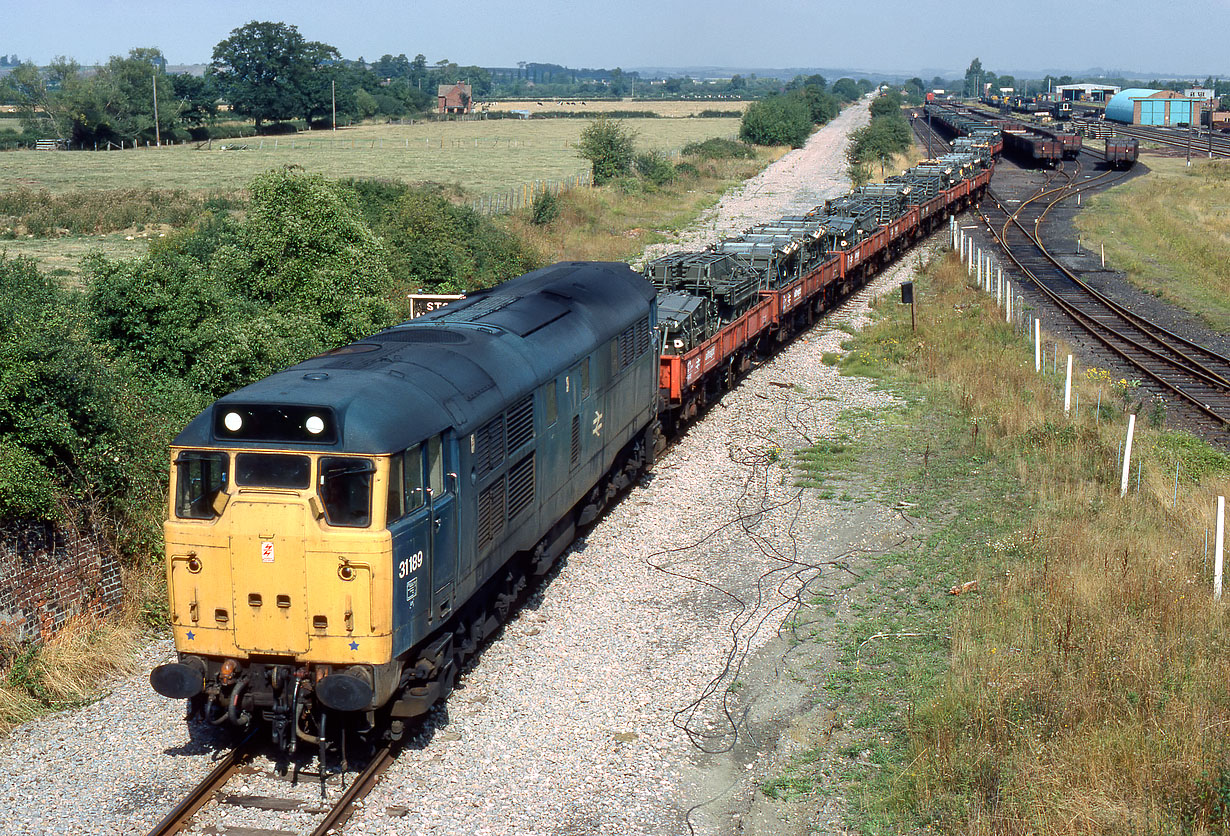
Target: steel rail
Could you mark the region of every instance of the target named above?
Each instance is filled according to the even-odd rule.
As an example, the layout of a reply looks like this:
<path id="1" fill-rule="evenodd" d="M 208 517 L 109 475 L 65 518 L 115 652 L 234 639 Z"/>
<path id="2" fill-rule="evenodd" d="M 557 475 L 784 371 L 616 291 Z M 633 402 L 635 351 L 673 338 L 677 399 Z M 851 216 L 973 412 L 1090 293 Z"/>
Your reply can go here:
<path id="1" fill-rule="evenodd" d="M 1116 302 L 1093 288 L 1054 256 L 1047 248 L 1037 233 L 1050 210 L 1063 200 L 1090 187 L 1099 180 L 1117 172 L 1107 171 L 1082 183 L 1042 193 L 1047 194 L 1067 190 L 1048 205 L 1035 221 L 1035 230 L 1032 234 L 1019 220 L 1020 210 L 1041 195 L 1037 195 L 1021 204 L 1016 211 L 1010 215 L 1003 228 L 1003 236 L 1006 241 L 1009 222 L 1018 227 L 1025 236 L 1028 242 L 1037 248 L 1049 262 L 1081 290 L 1120 317 L 1145 332 L 1148 337 L 1189 362 L 1189 372 L 1204 377 L 1211 385 L 1230 388 L 1230 378 L 1206 367 L 1183 352 L 1190 351 L 1198 353 L 1215 362 L 1230 364 L 1230 359 L 1167 329 Z M 1006 207 L 995 192 L 988 190 L 992 198 L 1007 215 Z M 1182 349 L 1167 340 L 1182 344 Z M 1120 172 L 1120 178 L 1128 176 L 1126 172 Z"/>
<path id="2" fill-rule="evenodd" d="M 1207 154 L 1210 136 L 1206 134 L 1194 134 L 1190 139 L 1153 131 L 1146 127 L 1126 125 L 1114 123 L 1110 130 L 1115 134 L 1156 143 L 1180 149 L 1190 148 L 1193 156 Z M 1230 138 L 1213 136 L 1212 141 L 1214 157 L 1230 157 Z M 1095 120 L 1084 120 L 1078 124 L 1102 126 L 1106 124 Z"/>
<path id="3" fill-rule="evenodd" d="M 183 800 L 174 808 L 149 832 L 149 836 L 171 836 L 180 832 L 188 825 L 199 810 L 215 796 L 237 771 L 251 759 L 256 749 L 254 731 L 223 757 L 205 778 L 193 788 Z"/>
<path id="4" fill-rule="evenodd" d="M 356 802 L 366 796 L 375 786 L 379 778 L 396 759 L 397 752 L 391 745 L 386 745 L 375 753 L 367 765 L 326 815 L 324 819 L 312 832 L 312 836 L 325 836 L 330 833 L 336 833 L 339 828 L 346 823 L 353 813 L 353 807 Z"/>
<path id="5" fill-rule="evenodd" d="M 1218 389 L 1226 389 L 1225 377 L 1205 368 L 1178 349 L 1148 332 L 1147 328 L 1170 333 L 1144 318 L 1134 315 L 1124 318 L 1148 337 L 1178 355 L 1183 363 L 1162 354 L 1121 333 L 1075 305 L 1050 287 L 1022 262 L 1014 248 L 1009 245 L 1006 234 L 1009 222 L 1014 224 L 1048 261 L 1090 296 L 1113 311 L 1119 307 L 1091 288 L 1060 263 L 1018 219 L 1021 209 L 1041 195 L 1036 195 L 1011 213 L 996 194 L 989 191 L 992 199 L 1010 220 L 1003 225 L 1004 235 L 997 234 L 987 218 L 988 228 L 1009 257 L 1025 275 L 1032 279 L 1037 287 L 1080 326 L 1112 352 L 1167 389 L 1175 392 L 1201 411 L 1225 425 L 1230 424 L 1230 418 L 1219 413 L 1202 400 L 1174 382 L 1167 380 L 1112 342 L 1105 334 L 1112 334 L 1125 343 L 1179 371 L 1202 380 L 1206 384 Z M 1053 189 L 1048 193 L 1063 192 L 1048 205 L 1038 220 L 1038 226 L 1047 212 L 1061 201 L 1092 185 L 1092 180 L 1076 186 Z M 1220 359 L 1226 359 L 1176 335 L 1172 336 Z"/>

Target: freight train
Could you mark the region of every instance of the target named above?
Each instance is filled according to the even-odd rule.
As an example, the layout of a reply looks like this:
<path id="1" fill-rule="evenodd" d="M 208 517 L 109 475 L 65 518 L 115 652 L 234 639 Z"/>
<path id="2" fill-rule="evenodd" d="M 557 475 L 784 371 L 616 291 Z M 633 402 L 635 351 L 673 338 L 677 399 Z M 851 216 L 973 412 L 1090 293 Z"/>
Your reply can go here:
<path id="1" fill-rule="evenodd" d="M 151 687 L 167 698 L 188 700 L 190 713 L 218 726 L 265 726 L 273 743 L 290 752 L 303 742 L 319 744 L 343 728 L 394 739 L 450 690 L 458 671 L 502 622 L 534 579 L 547 573 L 581 528 L 653 465 L 667 438 L 749 369 L 755 359 L 798 333 L 909 246 L 982 196 L 990 180 L 997 137 L 972 137 L 962 149 L 801 213 L 750 229 L 700 252 L 671 255 L 651 262 L 642 276 L 621 263 L 562 263 L 539 270 L 279 372 L 220 399 L 193 420 L 171 445 L 166 570 L 177 659 L 152 670 Z"/>
<path id="2" fill-rule="evenodd" d="M 1004 151 L 1022 163 L 1050 166 L 1057 165 L 1061 159 L 1074 159 L 1082 147 L 1082 137 L 1077 133 L 996 116 L 973 109 L 952 105 L 928 104 L 925 109 L 926 114 L 953 136 L 967 136 L 976 131 L 989 129 L 1001 131 Z"/>

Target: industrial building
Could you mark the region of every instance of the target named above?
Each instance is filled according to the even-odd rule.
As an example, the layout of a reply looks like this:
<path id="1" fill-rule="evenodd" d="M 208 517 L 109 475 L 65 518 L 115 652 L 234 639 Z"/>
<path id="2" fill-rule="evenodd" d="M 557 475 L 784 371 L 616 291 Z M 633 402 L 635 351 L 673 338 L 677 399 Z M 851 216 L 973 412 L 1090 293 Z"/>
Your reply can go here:
<path id="1" fill-rule="evenodd" d="M 1082 83 L 1078 84 L 1062 85 L 1054 87 L 1054 92 L 1058 94 L 1061 100 L 1103 102 L 1120 92 L 1121 88 L 1116 86 Z"/>
<path id="2" fill-rule="evenodd" d="M 1155 126 L 1186 126 L 1192 124 L 1200 124 L 1201 107 L 1208 107 L 1208 101 L 1187 97 L 1175 91 L 1140 88 L 1129 88 L 1120 91 L 1109 100 L 1105 109 L 1105 120 L 1129 124 Z"/>

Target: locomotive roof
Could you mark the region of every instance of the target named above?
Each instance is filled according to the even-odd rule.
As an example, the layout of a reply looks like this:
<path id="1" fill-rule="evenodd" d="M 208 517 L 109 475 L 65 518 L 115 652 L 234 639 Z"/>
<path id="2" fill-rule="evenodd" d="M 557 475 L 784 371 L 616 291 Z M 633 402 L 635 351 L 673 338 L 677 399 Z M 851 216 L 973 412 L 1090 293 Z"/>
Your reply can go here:
<path id="1" fill-rule="evenodd" d="M 395 452 L 453 426 L 463 435 L 647 315 L 655 290 L 644 278 L 622 263 L 566 262 L 537 270 L 490 289 L 473 293 L 443 308 L 290 367 L 225 396 L 192 421 L 173 442 L 178 446 L 282 447 L 341 452 Z M 298 427 L 296 438 L 229 438 L 221 417 L 234 410 L 245 416 L 272 411 Z M 302 427 L 308 413 L 323 415 L 329 430 L 312 439 Z"/>

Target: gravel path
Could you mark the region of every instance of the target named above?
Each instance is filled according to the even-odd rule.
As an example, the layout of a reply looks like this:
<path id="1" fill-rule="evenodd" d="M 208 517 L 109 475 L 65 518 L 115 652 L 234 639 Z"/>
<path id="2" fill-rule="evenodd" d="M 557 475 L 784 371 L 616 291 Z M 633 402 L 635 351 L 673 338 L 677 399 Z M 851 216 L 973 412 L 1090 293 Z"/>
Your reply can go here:
<path id="1" fill-rule="evenodd" d="M 866 505 L 822 501 L 792 486 L 789 451 L 834 431 L 838 412 L 854 407 L 881 408 L 892 402 L 863 379 L 841 377 L 820 358 L 847 337 L 838 325 L 863 319 L 869 298 L 892 289 L 913 266 L 912 256 L 880 276 L 845 306 L 753 373 L 671 449 L 645 485 L 636 487 L 570 551 L 556 575 L 489 646 L 424 734 L 405 752 L 345 830 L 346 834 L 652 834 L 748 832 L 740 811 L 754 802 L 756 782 L 771 774 L 790 747 L 777 751 L 786 701 L 773 710 L 778 630 L 794 611 L 801 589 L 836 571 L 827 564 L 892 525 L 889 512 Z M 212 731 L 183 724 L 181 705 L 154 696 L 144 675 L 118 680 L 100 702 L 22 727 L 0 743 L 0 820 L 12 834 L 110 834 L 146 832 L 209 767 L 219 740 Z M 811 206 L 845 190 L 845 134 L 867 121 L 866 107 L 853 108 L 742 188 L 679 242 L 693 247 L 725 232 Z M 302 816 L 229 807 L 225 825 L 305 831 Z M 240 791 L 312 799 L 316 791 L 311 777 L 297 787 L 255 774 Z M 826 804 L 811 825 L 834 833 L 841 805 Z M 169 641 L 158 641 L 148 651 L 150 666 L 173 655 Z"/>
<path id="2" fill-rule="evenodd" d="M 870 123 L 869 111 L 865 103 L 845 108 L 839 116 L 812 135 L 802 148 L 793 150 L 758 174 L 731 190 L 672 242 L 652 245 L 645 250 L 645 261 L 678 251 L 700 250 L 724 237 L 739 233 L 753 225 L 775 220 L 785 215 L 806 213 L 828 198 L 843 194 L 850 188 L 845 154 L 849 133 Z"/>

